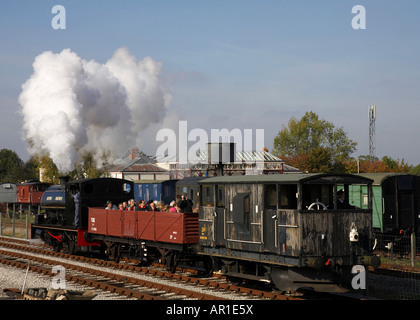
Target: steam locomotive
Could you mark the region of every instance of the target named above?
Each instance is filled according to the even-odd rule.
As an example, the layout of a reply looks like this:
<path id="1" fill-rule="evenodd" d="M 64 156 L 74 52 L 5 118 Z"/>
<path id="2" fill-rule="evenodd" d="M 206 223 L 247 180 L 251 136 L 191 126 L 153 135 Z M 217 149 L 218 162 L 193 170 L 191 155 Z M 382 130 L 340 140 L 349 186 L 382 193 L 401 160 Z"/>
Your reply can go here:
<path id="1" fill-rule="evenodd" d="M 178 263 L 193 265 L 207 274 L 217 269 L 231 279 L 249 279 L 271 283 L 281 290 L 295 290 L 300 287 L 312 287 L 319 290 L 329 291 L 341 284 L 348 285 L 353 265 L 379 266 L 381 260 L 372 253 L 372 179 L 353 175 L 301 174 L 282 175 L 226 176 L 200 179 L 188 187 L 192 195 L 198 195 L 199 213 L 155 212 L 109 210 L 104 208 L 107 200 L 117 203 L 133 198 L 133 182 L 119 179 L 106 178 L 68 181 L 45 192 L 44 213 L 38 215 L 32 227 L 32 237 L 40 237 L 59 251 L 63 247 L 71 254 L 81 247 L 100 249 L 110 258 L 118 260 L 123 255 L 134 257 L 147 264 L 156 259 L 160 259 L 168 270 L 174 271 Z M 337 191 L 342 190 L 347 196 L 352 185 L 362 185 L 366 187 L 368 208 L 362 209 L 351 207 L 341 210 L 337 205 Z M 80 223 L 77 227 L 73 225 L 76 210 L 79 214 Z M 181 180 L 176 183 L 178 192 L 183 189 Z M 79 202 L 74 202 L 74 197 L 79 192 Z"/>
<path id="2" fill-rule="evenodd" d="M 105 207 L 108 200 L 117 203 L 133 198 L 133 182 L 127 180 L 108 178 L 85 179 L 79 180 L 69 181 L 68 177 L 61 177 L 59 185 L 52 186 L 45 191 L 42 196 L 40 205 L 41 213 L 35 216 L 35 222 L 31 227 L 32 238 L 40 238 L 46 243 L 52 246 L 56 251 L 60 251 L 64 247 L 70 254 L 74 253 L 77 247 L 89 247 L 96 244 L 88 243 L 84 237 L 88 224 L 88 215 L 89 207 Z M 79 201 L 75 201 L 75 195 L 78 195 Z M 74 218 L 77 213 L 77 219 Z"/>

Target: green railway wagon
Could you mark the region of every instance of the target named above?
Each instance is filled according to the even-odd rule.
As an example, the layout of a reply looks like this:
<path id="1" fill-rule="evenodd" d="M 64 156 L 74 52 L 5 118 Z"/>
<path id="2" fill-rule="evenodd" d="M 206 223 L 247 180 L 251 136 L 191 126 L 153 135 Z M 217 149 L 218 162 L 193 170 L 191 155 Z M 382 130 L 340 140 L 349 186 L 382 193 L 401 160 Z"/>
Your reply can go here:
<path id="1" fill-rule="evenodd" d="M 382 218 L 383 214 L 382 195 L 382 189 L 380 185 L 374 184 L 372 187 L 372 227 L 383 232 L 383 223 Z M 349 185 L 349 203 L 353 206 L 357 207 L 361 209 L 368 209 L 368 190 L 367 186 L 363 185 Z"/>
<path id="2" fill-rule="evenodd" d="M 415 232 L 417 235 L 420 231 L 420 176 L 416 175 L 400 173 L 364 173 L 358 175 L 373 180 L 372 189 L 372 221 L 373 227 L 382 233 L 389 234 L 397 234 Z M 367 202 L 367 191 L 365 186 L 361 185 L 351 185 L 349 188 L 349 203 L 360 208 L 366 208 Z"/>

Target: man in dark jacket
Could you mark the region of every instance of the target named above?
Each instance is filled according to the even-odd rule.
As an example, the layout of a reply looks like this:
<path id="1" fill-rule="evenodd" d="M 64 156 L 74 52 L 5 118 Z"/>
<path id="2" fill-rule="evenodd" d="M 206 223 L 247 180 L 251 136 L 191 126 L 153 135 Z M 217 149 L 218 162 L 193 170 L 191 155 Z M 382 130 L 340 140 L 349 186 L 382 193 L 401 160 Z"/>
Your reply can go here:
<path id="1" fill-rule="evenodd" d="M 350 205 L 350 204 L 346 198 L 345 199 L 345 194 L 343 190 L 341 188 L 337 193 L 337 209 L 354 209 L 357 207 Z"/>
<path id="2" fill-rule="evenodd" d="M 178 203 L 178 207 L 180 208 L 180 212 L 182 213 L 187 212 L 193 212 L 193 202 L 189 199 L 187 198 L 186 194 L 182 194 L 181 196 L 181 200 Z"/>

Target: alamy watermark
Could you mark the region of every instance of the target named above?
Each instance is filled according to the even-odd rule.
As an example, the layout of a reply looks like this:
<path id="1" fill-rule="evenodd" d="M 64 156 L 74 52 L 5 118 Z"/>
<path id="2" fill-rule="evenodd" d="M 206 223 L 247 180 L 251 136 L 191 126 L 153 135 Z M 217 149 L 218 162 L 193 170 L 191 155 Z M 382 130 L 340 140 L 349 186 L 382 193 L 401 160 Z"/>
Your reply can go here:
<path id="1" fill-rule="evenodd" d="M 64 6 L 62 5 L 54 5 L 52 8 L 51 13 L 56 14 L 53 18 L 51 22 L 51 24 L 52 28 L 56 30 L 61 29 L 66 29 L 66 11 Z"/>
<path id="2" fill-rule="evenodd" d="M 195 128 L 189 131 L 187 121 L 179 121 L 178 133 L 168 128 L 164 128 L 159 130 L 156 135 L 156 141 L 163 143 L 156 149 L 156 158 L 160 162 L 169 162 L 176 161 L 180 164 L 195 164 L 203 162 L 203 156 L 207 157 L 207 163 L 215 164 L 224 163 L 235 162 L 235 159 L 232 161 L 228 150 L 222 149 L 219 154 L 218 149 L 214 149 L 211 158 L 207 153 L 209 143 L 220 143 L 224 145 L 234 144 L 235 152 L 260 150 L 264 148 L 264 129 L 245 129 L 241 130 L 237 128 L 231 130 L 225 129 L 210 129 L 210 136 L 205 129 Z"/>
<path id="3" fill-rule="evenodd" d="M 351 282 L 352 288 L 355 290 L 362 289 L 362 290 L 366 289 L 366 271 L 364 266 L 360 265 L 356 265 L 352 267 L 351 273 L 354 275 Z"/>
<path id="4" fill-rule="evenodd" d="M 362 29 L 366 29 L 366 10 L 364 6 L 360 5 L 356 5 L 352 7 L 352 13 L 355 14 L 356 14 L 352 19 L 351 24 L 353 29 L 355 30 Z"/>
<path id="5" fill-rule="evenodd" d="M 62 5 L 54 5 L 52 8 L 51 13 L 55 14 L 51 22 L 51 25 L 54 30 L 66 29 L 66 8 Z M 351 24 L 353 29 L 356 30 L 362 29 L 362 30 L 366 29 L 366 8 L 362 5 L 353 5 L 351 12 L 356 15 L 352 19 Z"/>
<path id="6" fill-rule="evenodd" d="M 52 267 L 52 273 L 55 274 L 57 274 L 52 278 L 52 282 L 51 284 L 53 289 L 57 290 L 60 289 L 66 289 L 66 270 L 64 266 L 59 265 Z"/>

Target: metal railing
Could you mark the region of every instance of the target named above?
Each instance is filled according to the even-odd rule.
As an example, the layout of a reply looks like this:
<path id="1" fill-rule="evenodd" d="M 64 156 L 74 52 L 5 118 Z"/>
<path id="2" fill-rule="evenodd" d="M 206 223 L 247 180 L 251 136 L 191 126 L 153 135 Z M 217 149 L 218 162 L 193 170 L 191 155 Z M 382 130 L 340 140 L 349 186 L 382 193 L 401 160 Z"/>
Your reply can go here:
<path id="1" fill-rule="evenodd" d="M 33 219 L 33 215 L 29 212 L 2 213 L 0 211 L 0 236 L 5 236 L 16 237 L 26 239 L 30 239 L 30 226 Z"/>
<path id="2" fill-rule="evenodd" d="M 413 233 L 411 234 L 399 235 L 395 235 L 375 234 L 375 238 L 374 251 L 381 254 L 385 261 L 389 263 L 403 264 L 407 266 L 415 267 L 418 265 L 420 268 L 420 238 Z"/>

